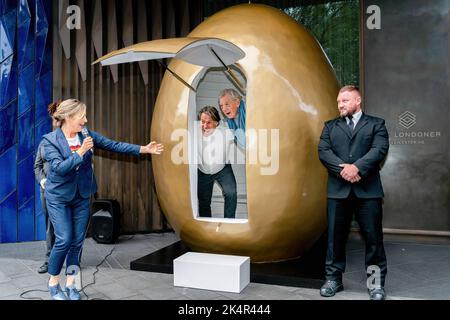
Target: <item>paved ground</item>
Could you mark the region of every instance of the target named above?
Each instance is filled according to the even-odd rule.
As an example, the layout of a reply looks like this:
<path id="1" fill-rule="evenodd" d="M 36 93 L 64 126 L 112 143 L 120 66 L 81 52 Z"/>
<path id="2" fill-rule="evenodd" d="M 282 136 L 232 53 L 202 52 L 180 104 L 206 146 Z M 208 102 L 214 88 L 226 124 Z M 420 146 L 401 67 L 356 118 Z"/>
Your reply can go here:
<path id="1" fill-rule="evenodd" d="M 149 299 L 165 300 L 178 299 L 195 300 L 199 299 L 206 300 L 228 299 L 233 300 L 249 299 L 256 300 L 292 300 L 297 299 L 316 300 L 323 299 L 316 289 L 311 289 L 251 283 L 239 294 L 228 293 L 177 287 L 173 287 L 173 275 L 129 270 L 129 262 L 177 241 L 178 237 L 172 233 L 157 233 L 144 235 L 121 236 L 117 245 L 100 245 L 90 238 L 86 240 L 83 255 L 83 286 L 93 282 L 93 275 L 98 264 L 114 249 L 112 253 L 98 269 L 95 278 L 95 284 L 90 285 L 84 290 L 90 299 L 125 300 Z M 409 243 L 385 242 L 388 261 L 388 273 L 386 288 L 389 299 L 450 299 L 450 245 L 411 244 Z M 36 271 L 42 263 L 45 246 L 44 242 L 25 242 L 27 243 L 0 244 L 0 299 L 21 299 L 20 294 L 28 290 L 46 290 L 47 275 L 40 275 Z M 368 300 L 365 287 L 364 258 L 364 246 L 360 240 L 350 240 L 347 252 L 348 264 L 344 279 L 345 291 L 330 299 L 354 300 Z M 28 298 L 49 299 L 48 293 L 35 291 L 23 295 Z"/>

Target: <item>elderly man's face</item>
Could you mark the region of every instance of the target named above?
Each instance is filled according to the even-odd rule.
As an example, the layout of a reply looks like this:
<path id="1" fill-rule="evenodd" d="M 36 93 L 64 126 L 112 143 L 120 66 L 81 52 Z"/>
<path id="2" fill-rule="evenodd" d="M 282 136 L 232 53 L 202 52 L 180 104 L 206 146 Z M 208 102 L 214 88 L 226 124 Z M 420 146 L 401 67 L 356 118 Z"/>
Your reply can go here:
<path id="1" fill-rule="evenodd" d="M 338 108 L 341 117 L 344 117 L 352 115 L 360 110 L 361 98 L 358 92 L 356 91 L 345 91 L 340 93 L 339 94 L 337 100 Z"/>
<path id="2" fill-rule="evenodd" d="M 220 98 L 219 101 L 219 105 L 222 111 L 227 118 L 232 119 L 236 118 L 238 111 L 239 106 L 240 104 L 240 100 L 238 99 L 232 100 L 229 94 L 226 94 L 226 95 Z"/>

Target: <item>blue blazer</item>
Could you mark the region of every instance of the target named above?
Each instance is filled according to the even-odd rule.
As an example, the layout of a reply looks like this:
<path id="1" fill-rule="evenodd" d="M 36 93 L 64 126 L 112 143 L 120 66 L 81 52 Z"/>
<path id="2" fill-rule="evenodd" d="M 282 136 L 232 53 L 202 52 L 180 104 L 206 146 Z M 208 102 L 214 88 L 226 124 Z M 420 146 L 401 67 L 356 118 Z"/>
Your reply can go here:
<path id="1" fill-rule="evenodd" d="M 347 198 L 352 189 L 358 198 L 382 198 L 384 194 L 379 173 L 381 164 L 387 154 L 389 147 L 389 136 L 383 119 L 363 114 L 352 133 L 344 118 L 338 118 L 326 122 L 320 138 L 318 149 L 320 160 L 328 170 L 328 197 L 341 199 Z M 352 184 L 341 177 L 340 173 L 343 168 L 338 165 L 343 163 L 353 164 L 358 167 L 361 178 L 359 182 Z"/>
<path id="2" fill-rule="evenodd" d="M 91 163 L 93 155 L 90 151 L 86 152 L 81 158 L 76 152 L 73 154 L 61 129 L 57 128 L 56 130 L 43 136 L 43 141 L 45 152 L 44 156 L 45 160 L 49 162 L 50 168 L 45 187 L 45 195 L 48 200 L 67 202 L 74 199 L 78 190 L 81 197 L 88 198 L 97 191 L 97 186 Z M 93 131 L 89 131 L 89 135 L 93 138 L 94 147 L 114 152 L 139 155 L 140 150 L 140 146 L 111 140 Z M 83 135 L 79 132 L 80 142 L 83 143 Z"/>

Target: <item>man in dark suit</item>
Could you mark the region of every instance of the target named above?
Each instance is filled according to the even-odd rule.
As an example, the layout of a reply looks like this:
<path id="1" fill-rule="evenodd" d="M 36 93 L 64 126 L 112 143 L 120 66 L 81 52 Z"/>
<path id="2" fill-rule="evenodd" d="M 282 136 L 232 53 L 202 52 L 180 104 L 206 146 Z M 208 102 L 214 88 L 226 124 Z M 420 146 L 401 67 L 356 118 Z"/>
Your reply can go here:
<path id="1" fill-rule="evenodd" d="M 330 297 L 343 290 L 342 275 L 345 270 L 346 258 L 346 244 L 353 214 L 359 225 L 366 246 L 365 263 L 368 276 L 373 276 L 369 270 L 376 270 L 375 275 L 380 275 L 373 286 L 370 278 L 368 282 L 369 295 L 372 300 L 385 300 L 384 282 L 387 271 L 387 263 L 383 244 L 382 221 L 382 199 L 384 195 L 379 173 L 381 163 L 387 154 L 389 146 L 388 133 L 383 119 L 367 115 L 361 111 L 361 94 L 356 86 L 345 86 L 339 92 L 337 101 L 340 117 L 326 122 L 319 143 L 319 158 L 328 171 L 327 203 L 328 219 L 328 245 L 325 270 L 326 274 L 326 281 L 320 290 L 320 294 L 325 297 Z"/>
<path id="2" fill-rule="evenodd" d="M 38 273 L 48 273 L 48 261 L 53 246 L 55 242 L 55 238 L 53 225 L 49 219 L 48 214 L 45 196 L 45 184 L 49 170 L 49 164 L 44 158 L 44 148 L 42 140 L 38 147 L 34 164 L 34 171 L 36 179 L 40 185 L 40 198 L 43 211 L 45 215 L 46 231 L 46 252 L 45 261 L 43 265 L 38 269 Z"/>

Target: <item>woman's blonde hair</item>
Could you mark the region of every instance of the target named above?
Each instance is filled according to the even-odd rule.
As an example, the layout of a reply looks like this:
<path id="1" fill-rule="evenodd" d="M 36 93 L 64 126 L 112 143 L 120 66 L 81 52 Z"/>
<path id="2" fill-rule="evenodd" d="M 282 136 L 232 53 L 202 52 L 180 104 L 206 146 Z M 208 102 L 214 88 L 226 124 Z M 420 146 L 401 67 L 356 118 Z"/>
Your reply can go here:
<path id="1" fill-rule="evenodd" d="M 49 114 L 57 121 L 56 125 L 60 127 L 64 123 L 65 119 L 73 116 L 81 112 L 86 112 L 86 105 L 82 102 L 76 99 L 67 99 L 67 100 L 55 102 L 50 105 L 48 109 Z"/>

